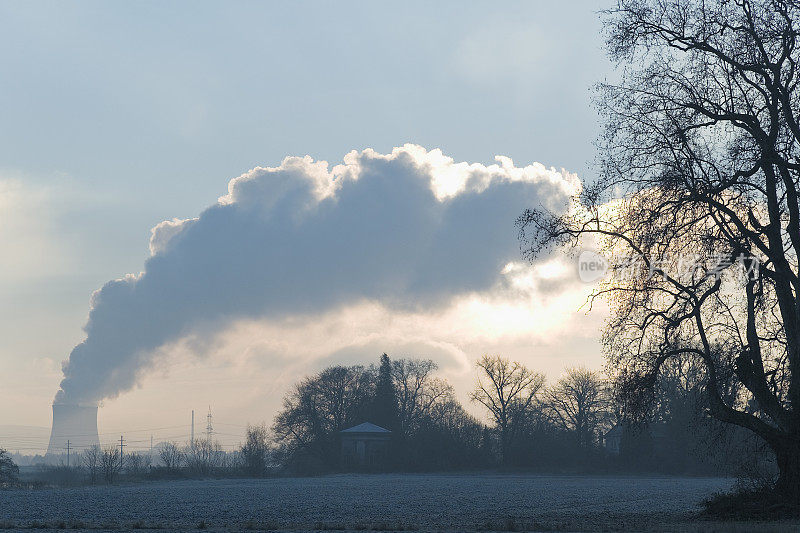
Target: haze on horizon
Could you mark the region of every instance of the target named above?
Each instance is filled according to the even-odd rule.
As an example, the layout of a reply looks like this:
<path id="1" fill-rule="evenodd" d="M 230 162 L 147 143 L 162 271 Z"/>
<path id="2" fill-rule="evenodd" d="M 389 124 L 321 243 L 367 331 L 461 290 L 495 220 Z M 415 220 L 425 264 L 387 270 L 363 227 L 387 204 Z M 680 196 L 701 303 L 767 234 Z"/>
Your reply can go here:
<path id="1" fill-rule="evenodd" d="M 304 374 L 334 363 L 373 363 L 379 354 L 434 358 L 463 400 L 474 380 L 473 361 L 484 353 L 500 353 L 554 377 L 567 365 L 583 364 L 599 369 L 602 362 L 597 336 L 603 315 L 579 310 L 589 288 L 577 282 L 568 259 L 557 257 L 529 268 L 515 250 L 515 219 L 527 201 L 544 203 L 574 182 L 573 172 L 589 180 L 596 124 L 589 87 L 610 68 L 603 56 L 596 12 L 601 2 L 584 2 L 578 7 L 520 3 L 498 15 L 487 2 L 456 10 L 454 4 L 359 5 L 359 9 L 243 4 L 222 12 L 213 4 L 141 4 L 133 11 L 122 5 L 84 4 L 78 6 L 5 4 L 0 9 L 0 55 L 7 66 L 1 106 L 5 120 L 0 147 L 0 244 L 6 252 L 0 267 L 0 303 L 3 307 L 0 359 L 7 370 L 0 379 L 0 425 L 49 426 L 51 402 L 62 378 L 61 364 L 84 338 L 90 295 L 111 280 L 141 275 L 148 257 L 165 253 L 186 222 L 256 202 L 278 220 L 263 223 L 264 232 L 293 236 L 277 258 L 262 250 L 253 272 L 242 283 L 283 260 L 294 276 L 309 275 L 309 295 L 265 293 L 240 313 L 243 292 L 217 291 L 215 295 L 237 294 L 236 312 L 200 313 L 190 336 L 179 325 L 146 348 L 153 357 L 125 382 L 101 393 L 100 432 L 186 424 L 189 410 L 213 406 L 216 419 L 233 425 L 270 420 L 288 386 Z M 482 263 L 443 273 L 444 262 L 415 245 L 431 234 L 451 238 L 474 232 L 465 213 L 477 205 L 482 213 L 498 213 L 486 229 L 499 236 Z M 292 213 L 303 211 L 320 192 L 294 185 L 333 186 L 334 204 L 349 164 L 354 191 L 336 215 L 317 217 L 312 233 L 292 232 Z M 356 237 L 337 242 L 334 265 L 347 274 L 330 278 L 341 291 L 326 293 L 325 266 L 287 252 L 337 234 L 330 219 Z M 365 228 L 366 206 L 377 203 L 403 214 L 401 230 L 388 236 L 393 224 Z M 517 205 L 490 182 L 475 185 L 475 175 L 518 180 Z M 451 211 L 440 207 L 471 187 L 475 203 Z M 255 166 L 277 169 L 285 188 L 272 188 Z M 388 159 L 383 170 L 369 171 L 369 161 L 382 161 L 395 151 L 414 163 Z M 389 266 L 410 259 L 401 281 L 386 274 Z M 186 286 L 207 289 L 211 271 Z M 229 242 L 198 230 L 198 242 Z M 411 243 L 392 256 L 392 240 Z"/>

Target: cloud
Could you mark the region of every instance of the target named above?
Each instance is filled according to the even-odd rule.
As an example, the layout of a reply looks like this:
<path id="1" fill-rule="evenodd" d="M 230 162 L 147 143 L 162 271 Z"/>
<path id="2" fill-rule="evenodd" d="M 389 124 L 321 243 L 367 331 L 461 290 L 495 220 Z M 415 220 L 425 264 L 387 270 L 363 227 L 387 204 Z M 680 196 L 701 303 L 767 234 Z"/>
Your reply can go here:
<path id="1" fill-rule="evenodd" d="M 438 150 L 428 151 L 419 146 L 406 145 L 384 155 L 371 150 L 347 153 L 342 163 L 331 168 L 326 162 L 296 157 L 286 158 L 279 167 L 258 167 L 230 181 L 227 193 L 195 219 L 165 221 L 152 230 L 151 255 L 142 273 L 109 282 L 93 295 L 85 341 L 75 347 L 63 366 L 64 378 L 56 400 L 67 402 L 97 402 L 129 390 L 158 360 L 161 346 L 193 337 L 201 342 L 241 320 L 279 320 L 320 315 L 361 302 L 379 302 L 383 308 L 410 314 L 446 310 L 454 300 L 490 290 L 516 291 L 509 267 L 520 257 L 514 220 L 525 207 L 543 205 L 557 210 L 579 186 L 576 176 L 537 164 L 517 168 L 509 158 L 499 157 L 493 165 L 456 163 Z"/>

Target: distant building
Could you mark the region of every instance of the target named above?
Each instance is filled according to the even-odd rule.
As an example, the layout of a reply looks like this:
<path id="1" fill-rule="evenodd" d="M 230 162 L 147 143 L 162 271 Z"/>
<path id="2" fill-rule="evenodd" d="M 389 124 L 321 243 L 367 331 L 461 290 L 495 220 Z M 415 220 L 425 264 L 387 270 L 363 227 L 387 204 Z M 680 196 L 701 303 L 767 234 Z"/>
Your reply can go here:
<path id="1" fill-rule="evenodd" d="M 46 458 L 58 460 L 61 454 L 67 454 L 67 445 L 73 450 L 82 450 L 100 444 L 98 434 L 97 419 L 98 405 L 63 404 L 53 402 L 52 407 L 53 415 L 51 433 Z"/>
<path id="2" fill-rule="evenodd" d="M 387 464 L 391 431 L 368 422 L 364 423 L 351 427 L 340 432 L 342 465 L 345 469 L 370 469 L 379 468 Z"/>
<path id="3" fill-rule="evenodd" d="M 603 435 L 603 446 L 607 452 L 617 455 L 620 453 L 620 447 L 622 438 L 623 430 L 622 426 L 619 424 L 615 424 L 612 428 Z"/>

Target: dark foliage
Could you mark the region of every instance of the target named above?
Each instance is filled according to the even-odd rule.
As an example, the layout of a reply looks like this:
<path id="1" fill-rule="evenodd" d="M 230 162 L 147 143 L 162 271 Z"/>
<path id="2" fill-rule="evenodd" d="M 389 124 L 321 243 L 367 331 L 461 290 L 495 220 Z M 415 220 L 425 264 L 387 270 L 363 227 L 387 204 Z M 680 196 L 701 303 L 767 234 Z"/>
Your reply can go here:
<path id="1" fill-rule="evenodd" d="M 597 102 L 606 127 L 600 139 L 599 178 L 576 199 L 565 216 L 534 208 L 518 219 L 527 255 L 533 257 L 557 246 L 577 245 L 596 238 L 614 267 L 598 292 L 611 300 L 613 313 L 604 336 L 609 374 L 615 376 L 621 415 L 632 421 L 652 414 L 660 374 L 667 364 L 698 364 L 703 403 L 691 402 L 720 421 L 756 434 L 772 451 L 780 472 L 776 486 L 794 504 L 800 502 L 800 335 L 800 164 L 800 92 L 798 88 L 798 3 L 779 0 L 706 1 L 672 0 L 622 0 L 605 14 L 608 51 L 621 66 L 620 82 L 600 84 Z M 680 412 L 649 426 L 673 435 L 678 433 Z M 688 430 L 679 439 L 692 437 Z"/>
<path id="2" fill-rule="evenodd" d="M 398 419 L 398 413 L 397 396 L 392 374 L 392 364 L 388 355 L 384 353 L 381 356 L 376 381 L 374 398 L 372 402 L 370 417 L 371 421 L 377 425 L 395 433 L 399 428 Z"/>
<path id="3" fill-rule="evenodd" d="M 646 413 L 636 420 L 627 420 L 600 374 L 583 369 L 570 369 L 552 387 L 545 387 L 543 376 L 499 358 L 492 364 L 484 358 L 496 381 L 503 382 L 503 400 L 507 405 L 506 447 L 503 451 L 502 412 L 498 410 L 493 426 L 485 425 L 465 411 L 446 382 L 433 376 L 436 366 L 432 361 L 408 359 L 389 360 L 387 355 L 381 362 L 390 362 L 398 425 L 390 451 L 391 458 L 382 469 L 415 471 L 477 470 L 497 467 L 552 472 L 648 472 L 739 475 L 753 482 L 773 475 L 746 435 L 710 418 L 700 378 L 695 367 L 666 366 Z M 342 469 L 339 430 L 371 419 L 381 375 L 380 368 L 344 367 L 335 366 L 303 380 L 286 398 L 284 410 L 275 418 L 275 464 L 294 472 L 315 473 Z M 617 449 L 609 445 L 605 435 L 618 429 L 621 437 Z M 484 397 L 491 406 L 490 396 Z"/>
<path id="4" fill-rule="evenodd" d="M 800 518 L 800 506 L 788 502 L 782 492 L 769 487 L 752 490 L 742 490 L 726 494 L 718 494 L 702 502 L 704 507 L 702 516 L 707 518 L 727 521 L 736 520 L 752 521 L 757 520 L 763 520 L 767 521 Z"/>
<path id="5" fill-rule="evenodd" d="M 7 451 L 3 449 L 0 449 L 0 484 L 11 484 L 17 482 L 19 478 L 19 469 L 12 459 Z"/>
<path id="6" fill-rule="evenodd" d="M 257 477 L 263 476 L 267 471 L 270 453 L 270 447 L 268 431 L 266 426 L 262 424 L 253 426 L 249 425 L 247 428 L 246 441 L 240 450 L 243 470 L 250 476 Z"/>

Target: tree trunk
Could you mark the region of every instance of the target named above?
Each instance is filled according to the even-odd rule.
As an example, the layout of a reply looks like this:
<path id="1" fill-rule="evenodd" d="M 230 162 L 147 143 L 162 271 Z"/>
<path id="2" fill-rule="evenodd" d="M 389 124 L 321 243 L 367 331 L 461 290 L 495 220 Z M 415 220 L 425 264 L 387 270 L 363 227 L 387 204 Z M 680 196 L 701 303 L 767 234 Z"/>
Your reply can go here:
<path id="1" fill-rule="evenodd" d="M 772 447 L 776 455 L 776 459 L 779 470 L 779 475 L 775 489 L 787 497 L 787 501 L 796 505 L 800 505 L 800 440 L 790 439 L 783 439 L 776 443 L 773 443 Z"/>
<path id="2" fill-rule="evenodd" d="M 506 431 L 504 429 L 501 433 L 500 460 L 501 466 L 505 467 L 508 466 L 509 442 L 509 438 Z"/>

